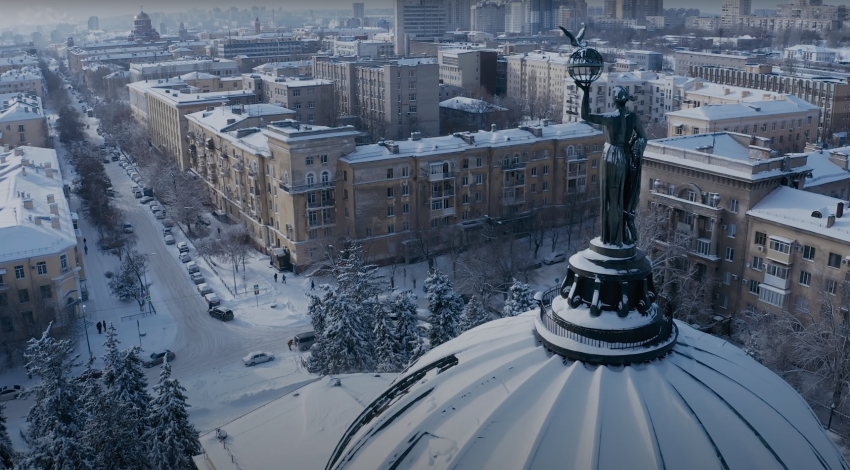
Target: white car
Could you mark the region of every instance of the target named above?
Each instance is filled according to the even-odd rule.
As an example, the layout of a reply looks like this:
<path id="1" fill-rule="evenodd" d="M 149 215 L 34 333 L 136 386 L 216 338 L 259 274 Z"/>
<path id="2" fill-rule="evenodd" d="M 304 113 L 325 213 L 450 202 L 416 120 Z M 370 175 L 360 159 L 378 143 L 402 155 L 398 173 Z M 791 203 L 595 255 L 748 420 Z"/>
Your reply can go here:
<path id="1" fill-rule="evenodd" d="M 17 385 L 11 385 L 9 386 L 3 386 L 0 390 L 0 401 L 6 401 L 18 398 L 24 390 L 23 386 Z"/>
<path id="2" fill-rule="evenodd" d="M 193 260 L 192 259 L 188 253 L 180 253 L 179 256 L 179 260 L 184 263 L 188 263 Z"/>
<path id="3" fill-rule="evenodd" d="M 250 366 L 270 361 L 274 359 L 274 355 L 260 351 L 256 351 L 258 352 L 253 352 L 243 358 L 243 361 L 246 366 Z"/>
<path id="4" fill-rule="evenodd" d="M 188 253 L 189 251 L 189 247 L 187 242 L 179 242 L 177 245 L 178 251 L 181 253 Z"/>
<path id="5" fill-rule="evenodd" d="M 554 252 L 544 258 L 543 260 L 543 264 L 550 265 L 567 261 L 566 260 L 566 254 L 562 252 Z"/>
<path id="6" fill-rule="evenodd" d="M 199 272 L 199 268 L 195 261 L 190 261 L 186 263 L 186 267 L 189 273 L 194 273 Z"/>
<path id="7" fill-rule="evenodd" d="M 175 240 L 173 236 L 169 234 L 168 234 L 164 237 L 166 245 L 173 245 L 175 242 Z"/>

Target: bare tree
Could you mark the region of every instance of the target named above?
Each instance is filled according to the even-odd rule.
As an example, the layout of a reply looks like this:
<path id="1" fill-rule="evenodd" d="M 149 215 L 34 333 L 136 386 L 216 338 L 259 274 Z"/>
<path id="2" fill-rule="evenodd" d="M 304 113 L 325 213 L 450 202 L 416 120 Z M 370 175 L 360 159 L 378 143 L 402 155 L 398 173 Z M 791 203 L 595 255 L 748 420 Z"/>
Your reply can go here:
<path id="1" fill-rule="evenodd" d="M 231 265 L 233 275 L 234 293 L 238 292 L 237 274 L 239 270 L 240 263 L 244 267 L 247 257 L 250 252 L 252 244 L 252 238 L 250 233 L 246 226 L 242 225 L 235 225 L 226 227 L 222 230 L 218 238 L 209 238 L 197 241 L 196 246 L 200 253 L 204 256 L 215 258 Z"/>
<path id="2" fill-rule="evenodd" d="M 458 273 L 456 277 L 456 283 L 460 291 L 479 295 L 485 305 L 489 304 L 494 295 L 507 296 L 514 278 L 528 280 L 531 269 L 529 262 L 532 253 L 529 244 L 522 240 L 515 240 L 513 233 L 497 232 L 485 237 L 491 241 L 476 246 L 465 252 L 458 263 Z"/>

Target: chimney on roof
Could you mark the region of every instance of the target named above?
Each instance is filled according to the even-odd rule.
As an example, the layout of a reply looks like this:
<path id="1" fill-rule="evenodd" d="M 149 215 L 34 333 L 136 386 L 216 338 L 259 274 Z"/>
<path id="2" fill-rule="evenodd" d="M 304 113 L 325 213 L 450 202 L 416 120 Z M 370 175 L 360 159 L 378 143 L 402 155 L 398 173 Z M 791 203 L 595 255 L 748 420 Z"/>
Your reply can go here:
<path id="1" fill-rule="evenodd" d="M 46 177 L 53 179 L 53 172 L 54 170 L 50 168 L 46 168 L 45 171 Z"/>
<path id="2" fill-rule="evenodd" d="M 831 228 L 834 225 L 836 216 L 832 214 L 828 216 L 827 221 L 827 228 Z"/>
<path id="3" fill-rule="evenodd" d="M 837 203 L 836 214 L 836 218 L 841 218 L 843 215 L 844 206 L 844 202 L 839 202 Z"/>
<path id="4" fill-rule="evenodd" d="M 32 210 L 34 209 L 34 204 L 32 199 L 30 198 L 25 198 L 23 199 L 24 207 L 25 209 Z"/>
<path id="5" fill-rule="evenodd" d="M 36 217 L 34 220 L 35 225 L 40 226 L 42 225 L 42 221 L 41 217 Z"/>
<path id="6" fill-rule="evenodd" d="M 413 141 L 417 141 L 421 140 L 421 133 L 419 132 L 411 132 L 410 140 Z"/>
<path id="7" fill-rule="evenodd" d="M 55 202 L 55 198 L 54 194 L 48 194 L 47 196 L 47 200 L 48 204 L 56 203 Z"/>
<path id="8" fill-rule="evenodd" d="M 494 122 L 494 124 L 491 124 L 491 132 L 496 132 L 497 130 L 497 126 Z"/>
<path id="9" fill-rule="evenodd" d="M 58 204 L 54 202 L 49 204 L 50 213 L 57 215 L 59 214 L 58 205 Z"/>
<path id="10" fill-rule="evenodd" d="M 702 82 L 695 82 L 694 85 L 694 91 L 701 89 L 704 86 Z"/>
<path id="11" fill-rule="evenodd" d="M 21 168 L 21 174 L 22 176 L 26 176 L 27 172 L 26 174 L 26 168 L 27 167 L 23 166 Z"/>
<path id="12" fill-rule="evenodd" d="M 52 168 L 52 164 L 49 162 L 44 162 L 42 166 L 46 169 Z"/>
<path id="13" fill-rule="evenodd" d="M 56 229 L 60 229 L 61 227 L 60 223 L 60 219 L 58 215 L 54 215 L 50 217 L 51 223 L 52 228 Z"/>
<path id="14" fill-rule="evenodd" d="M 831 151 L 829 156 L 829 160 L 833 163 L 837 165 L 847 172 L 848 169 L 848 155 L 844 153 L 839 152 Z"/>

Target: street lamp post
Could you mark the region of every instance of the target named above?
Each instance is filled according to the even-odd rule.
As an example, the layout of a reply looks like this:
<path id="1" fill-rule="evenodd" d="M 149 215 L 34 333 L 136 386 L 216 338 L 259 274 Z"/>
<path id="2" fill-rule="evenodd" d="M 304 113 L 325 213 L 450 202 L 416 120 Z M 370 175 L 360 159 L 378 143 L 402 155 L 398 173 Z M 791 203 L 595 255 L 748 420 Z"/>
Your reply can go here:
<path id="1" fill-rule="evenodd" d="M 86 337 L 88 350 L 91 359 L 92 353 L 87 329 L 88 327 L 88 323 L 86 309 L 86 305 L 82 304 L 81 303 L 81 308 L 83 315 L 83 324 Z"/>

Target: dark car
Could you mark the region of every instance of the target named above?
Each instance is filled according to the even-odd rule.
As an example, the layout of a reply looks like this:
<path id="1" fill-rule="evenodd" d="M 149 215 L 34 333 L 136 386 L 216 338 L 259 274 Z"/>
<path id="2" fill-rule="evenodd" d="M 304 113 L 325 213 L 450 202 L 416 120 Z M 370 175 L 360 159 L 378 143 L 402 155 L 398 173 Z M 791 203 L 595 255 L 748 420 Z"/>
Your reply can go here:
<path id="1" fill-rule="evenodd" d="M 233 311 L 229 309 L 211 308 L 209 311 L 209 315 L 213 317 L 222 321 L 231 321 L 234 317 Z"/>
<path id="2" fill-rule="evenodd" d="M 203 216 L 199 215 L 196 220 L 196 223 L 199 225 L 210 226 L 211 224 L 211 222 Z"/>
<path id="3" fill-rule="evenodd" d="M 173 361 L 175 357 L 174 353 L 168 350 L 163 351 L 158 353 L 151 353 L 149 361 L 144 361 L 143 365 L 148 368 L 152 367 L 156 365 L 162 364 L 166 355 L 169 362 Z"/>

